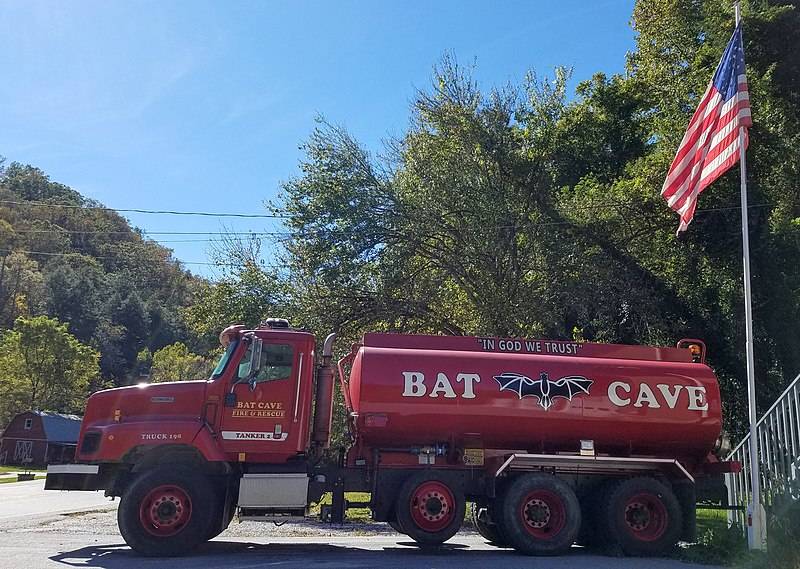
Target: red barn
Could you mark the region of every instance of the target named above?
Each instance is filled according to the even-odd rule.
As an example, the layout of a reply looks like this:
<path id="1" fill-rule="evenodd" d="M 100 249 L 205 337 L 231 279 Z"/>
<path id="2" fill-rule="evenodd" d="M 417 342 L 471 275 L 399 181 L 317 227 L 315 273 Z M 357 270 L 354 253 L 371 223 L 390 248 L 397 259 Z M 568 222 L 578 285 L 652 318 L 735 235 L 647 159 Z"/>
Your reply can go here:
<path id="1" fill-rule="evenodd" d="M 81 416 L 70 415 L 39 411 L 29 411 L 15 415 L 3 432 L 0 442 L 0 463 L 21 465 L 42 466 L 53 463 L 69 462 L 73 459 L 81 424 Z"/>

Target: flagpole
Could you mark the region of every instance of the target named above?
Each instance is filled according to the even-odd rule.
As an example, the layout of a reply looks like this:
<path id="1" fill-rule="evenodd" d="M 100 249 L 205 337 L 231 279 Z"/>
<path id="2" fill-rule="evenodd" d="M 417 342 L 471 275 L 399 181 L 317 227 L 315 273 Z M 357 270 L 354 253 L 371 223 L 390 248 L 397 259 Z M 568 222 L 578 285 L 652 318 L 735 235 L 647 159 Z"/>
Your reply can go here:
<path id="1" fill-rule="evenodd" d="M 748 206 L 745 153 L 745 136 L 744 127 L 740 126 L 738 130 L 741 197 L 741 211 L 743 258 L 746 343 L 746 360 L 750 433 L 749 457 L 752 494 L 751 510 L 749 522 L 751 527 L 748 533 L 750 549 L 760 550 L 764 548 L 765 532 L 765 520 L 763 520 L 760 491 L 760 472 L 758 455 L 757 420 L 754 367 L 754 347 L 752 313 L 751 280 L 750 266 Z M 735 4 L 735 20 L 737 27 L 740 22 L 740 6 L 738 0 Z"/>

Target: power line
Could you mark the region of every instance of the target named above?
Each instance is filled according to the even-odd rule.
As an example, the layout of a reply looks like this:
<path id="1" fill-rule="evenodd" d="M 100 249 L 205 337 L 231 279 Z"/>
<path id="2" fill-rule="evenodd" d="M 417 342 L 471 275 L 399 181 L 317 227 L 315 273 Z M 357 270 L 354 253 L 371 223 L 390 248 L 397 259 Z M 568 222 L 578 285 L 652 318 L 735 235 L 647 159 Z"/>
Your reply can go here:
<path id="1" fill-rule="evenodd" d="M 92 206 L 68 204 L 56 204 L 44 202 L 0 200 L 0 204 L 28 206 L 44 208 L 59 208 L 116 212 L 164 215 L 196 216 L 261 219 L 288 219 L 289 216 L 278 214 L 253 214 L 222 212 L 189 211 L 169 210 L 155 210 L 132 208 L 113 208 L 102 206 Z"/>
<path id="2" fill-rule="evenodd" d="M 62 256 L 67 257 L 71 256 L 86 257 L 97 260 L 109 260 L 120 261 L 115 257 L 86 255 L 78 252 L 50 252 L 22 250 L 0 250 L 0 254 L 22 253 L 27 255 L 58 256 Z M 224 267 L 235 267 L 242 268 L 247 265 L 240 263 L 221 263 L 207 262 L 185 261 L 177 259 L 171 259 L 171 261 L 177 264 L 198 265 Z M 285 265 L 274 265 L 258 264 L 259 267 L 277 269 L 284 269 Z"/>
<path id="3" fill-rule="evenodd" d="M 242 232 L 203 232 L 181 231 L 150 231 L 140 230 L 141 235 L 183 235 L 202 236 L 200 235 L 225 237 L 226 236 L 286 236 L 293 235 L 289 232 L 256 232 L 252 231 Z M 118 230 L 70 230 L 58 228 L 50 229 L 20 229 L 14 230 L 15 233 L 34 234 L 46 234 L 83 235 L 137 235 L 137 232 L 133 230 L 122 231 Z"/>
<path id="4" fill-rule="evenodd" d="M 219 241 L 213 238 L 211 239 L 184 239 L 174 240 L 170 239 L 164 240 L 158 240 L 154 242 L 161 244 L 187 243 L 214 243 Z"/>
<path id="5" fill-rule="evenodd" d="M 165 235 L 190 236 L 213 236 L 221 238 L 228 236 L 276 237 L 307 237 L 311 234 L 300 232 L 230 232 L 150 231 L 140 231 L 143 236 Z M 43 204 L 39 202 L 16 202 L 0 199 L 0 203 L 26 205 L 64 207 L 83 209 L 95 209 L 107 211 L 134 211 L 144 213 L 173 213 L 177 215 L 232 216 L 245 216 L 245 214 L 214 214 L 206 212 L 173 212 L 149 210 L 126 210 L 110 208 L 52 204 Z M 52 229 L 17 229 L 15 233 L 81 235 L 140 235 L 132 230 L 123 231 L 115 230 L 69 230 L 56 228 Z M 87 256 L 99 260 L 119 260 L 114 257 L 108 257 L 87 255 L 77 252 L 56 252 L 13 250 L 0 250 L 3 255 L 15 252 L 32 255 L 51 256 Z M 489 226 L 498 229 L 522 229 L 529 227 L 573 224 L 573 221 L 530 222 L 517 225 Z M 234 264 L 188 261 L 172 259 L 174 263 L 189 265 L 225 267 L 244 267 L 244 264 Z M 694 213 L 699 214 L 718 211 L 739 210 L 741 206 L 726 206 L 713 208 L 699 209 Z M 216 239 L 191 239 L 189 240 L 161 241 L 153 240 L 154 243 L 191 243 L 212 242 Z M 343 230 L 322 230 L 315 233 L 336 234 L 351 232 Z M 749 204 L 747 209 L 771 207 L 771 204 Z M 286 266 L 259 264 L 263 268 L 284 269 Z M 266 215 L 259 216 L 253 215 L 249 217 L 278 217 Z M 608 204 L 620 208 L 624 204 Z M 604 207 L 598 204 L 595 209 Z"/>
<path id="6" fill-rule="evenodd" d="M 270 231 L 208 232 L 182 231 L 154 231 L 140 230 L 141 234 L 147 236 L 161 235 L 166 236 L 213 236 L 222 238 L 229 236 L 276 237 L 308 237 L 323 233 L 327 235 L 336 234 L 350 234 L 350 230 L 318 230 L 314 232 Z M 51 234 L 78 235 L 125 235 L 138 234 L 132 230 L 70 230 L 59 228 L 51 229 L 20 229 L 14 230 L 15 233 L 28 234 Z M 526 222 L 525 223 L 490 226 L 482 225 L 484 229 L 523 229 L 527 227 L 534 227 L 572 224 L 573 221 L 560 221 Z M 739 210 L 740 206 L 723 207 L 699 209 L 694 214 L 701 214 L 718 211 Z M 767 207 L 771 207 L 771 204 L 753 204 L 748 206 L 748 209 Z M 614 209 L 621 206 L 615 206 L 608 209 Z M 600 209 L 600 205 L 593 209 Z M 581 211 L 580 207 L 575 211 Z M 592 208 L 587 206 L 587 210 Z"/>
<path id="7" fill-rule="evenodd" d="M 166 215 L 195 216 L 262 219 L 291 219 L 290 215 L 276 214 L 251 214 L 224 212 L 189 211 L 175 210 L 156 210 L 133 208 L 113 208 L 102 206 L 90 206 L 67 204 L 56 204 L 44 202 L 0 200 L 0 204 L 28 206 L 44 208 L 61 208 L 115 212 Z M 575 211 L 591 211 L 607 209 L 607 210 L 623 208 L 627 205 L 623 203 L 602 203 L 571 208 Z M 723 207 L 699 209 L 695 213 L 731 210 L 738 210 L 741 206 Z M 751 204 L 748 208 L 770 207 L 772 204 Z M 514 226 L 497 226 L 501 228 Z"/>

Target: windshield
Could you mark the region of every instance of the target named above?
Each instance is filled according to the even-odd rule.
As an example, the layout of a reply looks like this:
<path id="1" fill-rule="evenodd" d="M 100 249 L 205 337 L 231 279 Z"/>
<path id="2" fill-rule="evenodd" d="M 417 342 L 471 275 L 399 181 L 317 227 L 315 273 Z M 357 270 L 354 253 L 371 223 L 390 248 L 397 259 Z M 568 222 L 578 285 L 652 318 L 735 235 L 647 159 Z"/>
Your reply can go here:
<path id="1" fill-rule="evenodd" d="M 226 350 L 220 359 L 213 372 L 211 376 L 212 379 L 219 377 L 223 373 L 232 354 L 236 348 L 238 344 L 238 340 L 234 340 L 229 343 Z"/>

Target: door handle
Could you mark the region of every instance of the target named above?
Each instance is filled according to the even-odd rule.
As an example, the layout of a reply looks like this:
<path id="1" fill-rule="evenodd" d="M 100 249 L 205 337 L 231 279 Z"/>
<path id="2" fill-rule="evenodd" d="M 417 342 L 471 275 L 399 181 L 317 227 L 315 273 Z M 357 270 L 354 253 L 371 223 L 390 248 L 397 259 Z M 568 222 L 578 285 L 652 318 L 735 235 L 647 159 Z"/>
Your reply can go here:
<path id="1" fill-rule="evenodd" d="M 237 403 L 237 398 L 236 393 L 232 391 L 225 394 L 224 401 L 224 407 L 229 408 L 236 407 Z"/>
<path id="2" fill-rule="evenodd" d="M 299 401 L 300 385 L 302 377 L 303 365 L 303 360 L 304 354 L 300 352 L 299 357 L 299 366 L 294 407 L 293 423 L 298 421 Z"/>

